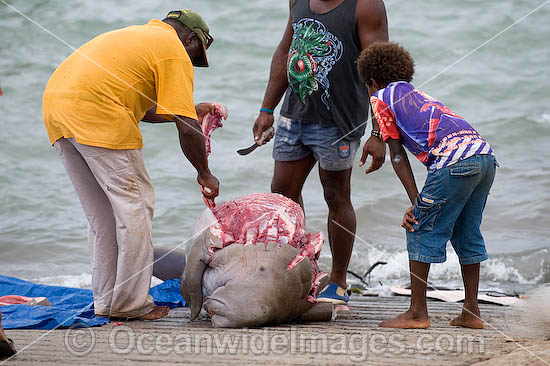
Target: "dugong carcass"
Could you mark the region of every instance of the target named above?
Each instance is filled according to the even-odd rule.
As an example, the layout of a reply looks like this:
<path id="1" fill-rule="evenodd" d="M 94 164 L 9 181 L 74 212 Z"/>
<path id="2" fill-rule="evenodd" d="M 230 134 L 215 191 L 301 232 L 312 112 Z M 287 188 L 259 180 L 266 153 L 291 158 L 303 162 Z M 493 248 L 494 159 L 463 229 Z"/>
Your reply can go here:
<path id="1" fill-rule="evenodd" d="M 211 317 L 213 327 L 246 327 L 297 320 L 331 320 L 333 312 L 332 305 L 328 303 L 315 303 L 315 293 L 325 275 L 317 266 L 317 261 L 324 239 L 322 233 L 305 233 L 305 218 L 300 206 L 282 195 L 269 193 L 253 193 L 222 204 L 206 212 L 212 219 L 212 223 L 201 232 L 188 250 L 185 269 L 181 278 L 181 293 L 191 308 L 191 320 L 196 319 L 203 305 Z"/>

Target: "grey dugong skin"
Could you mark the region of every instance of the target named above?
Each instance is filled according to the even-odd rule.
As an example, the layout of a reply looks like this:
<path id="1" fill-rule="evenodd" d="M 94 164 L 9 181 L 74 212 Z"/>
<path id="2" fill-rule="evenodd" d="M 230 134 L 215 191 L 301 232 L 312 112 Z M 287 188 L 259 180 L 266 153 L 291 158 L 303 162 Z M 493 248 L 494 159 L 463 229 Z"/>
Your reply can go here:
<path id="1" fill-rule="evenodd" d="M 312 278 L 312 266 L 308 259 L 301 262 L 291 270 L 287 272 L 287 267 L 290 262 L 299 252 L 296 248 L 288 245 L 279 246 L 278 242 L 270 242 L 244 246 L 239 244 L 231 245 L 216 252 L 209 266 L 205 271 L 203 277 L 203 292 L 206 296 L 205 307 L 211 316 L 213 327 L 251 327 L 271 323 L 278 323 L 294 320 L 313 306 L 306 299 L 311 288 Z"/>
<path id="2" fill-rule="evenodd" d="M 197 317 L 203 305 L 210 315 L 213 327 L 252 327 L 295 320 L 312 308 L 313 304 L 306 299 L 310 291 L 313 276 L 311 262 L 307 257 L 291 270 L 287 272 L 287 267 L 291 260 L 300 252 L 290 245 L 279 246 L 278 242 L 260 243 L 253 245 L 235 244 L 219 249 L 213 255 L 207 250 L 211 246 L 221 248 L 221 242 L 206 229 L 197 239 L 188 253 L 187 264 L 181 280 L 181 289 L 182 295 L 191 308 L 191 321 Z"/>
<path id="3" fill-rule="evenodd" d="M 186 252 L 182 249 L 160 246 L 155 246 L 154 249 L 153 276 L 154 276 L 164 281 L 180 277 L 185 268 L 186 260 Z"/>

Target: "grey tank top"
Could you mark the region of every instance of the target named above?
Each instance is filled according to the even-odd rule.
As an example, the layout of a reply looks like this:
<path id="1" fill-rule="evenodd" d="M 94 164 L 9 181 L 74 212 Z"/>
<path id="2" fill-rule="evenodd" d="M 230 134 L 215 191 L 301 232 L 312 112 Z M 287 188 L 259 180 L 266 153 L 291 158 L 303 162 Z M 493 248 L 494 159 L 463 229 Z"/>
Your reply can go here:
<path id="1" fill-rule="evenodd" d="M 356 68 L 356 60 L 361 51 L 355 16 L 357 0 L 346 0 L 328 13 L 316 14 L 311 11 L 308 0 L 296 0 L 292 10 L 292 25 L 294 33 L 287 61 L 288 86 L 281 111 L 281 115 L 293 119 L 330 126 L 336 126 L 340 129 L 342 136 L 349 134 L 346 138 L 350 140 L 359 139 L 364 134 L 369 110 L 369 98 L 367 88 L 361 81 Z"/>

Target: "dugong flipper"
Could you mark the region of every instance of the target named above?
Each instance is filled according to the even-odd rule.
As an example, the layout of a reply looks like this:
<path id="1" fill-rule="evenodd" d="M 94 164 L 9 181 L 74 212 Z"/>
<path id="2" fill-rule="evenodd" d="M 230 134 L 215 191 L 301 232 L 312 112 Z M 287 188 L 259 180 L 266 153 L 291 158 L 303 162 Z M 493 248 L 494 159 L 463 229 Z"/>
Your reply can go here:
<path id="1" fill-rule="evenodd" d="M 160 246 L 155 246 L 154 249 L 153 276 L 154 276 L 164 281 L 180 277 L 185 268 L 186 260 L 186 255 L 183 249 Z"/>
<path id="2" fill-rule="evenodd" d="M 221 247 L 221 242 L 215 236 L 211 234 L 210 230 L 204 230 L 199 236 L 189 250 L 187 257 L 187 262 L 180 281 L 180 290 L 183 297 L 191 309 L 191 320 L 196 319 L 202 309 L 203 301 L 203 292 L 202 288 L 203 274 L 210 261 L 212 254 L 208 251 L 212 247 Z"/>

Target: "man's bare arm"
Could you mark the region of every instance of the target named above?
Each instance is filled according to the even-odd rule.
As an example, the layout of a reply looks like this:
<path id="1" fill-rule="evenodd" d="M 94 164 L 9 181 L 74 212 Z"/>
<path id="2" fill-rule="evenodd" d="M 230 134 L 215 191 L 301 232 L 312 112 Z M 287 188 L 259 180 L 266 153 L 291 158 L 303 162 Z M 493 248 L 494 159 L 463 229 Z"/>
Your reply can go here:
<path id="1" fill-rule="evenodd" d="M 292 40 L 293 33 L 292 24 L 292 10 L 291 10 L 295 0 L 289 0 L 289 18 L 282 38 L 273 56 L 270 71 L 270 75 L 263 102 L 262 107 L 273 109 L 277 106 L 288 85 L 286 73 L 287 60 L 288 54 Z"/>
<path id="2" fill-rule="evenodd" d="M 142 120 L 143 122 L 156 123 L 175 122 L 178 130 L 180 145 L 182 151 L 186 157 L 196 169 L 198 174 L 197 180 L 202 189 L 204 195 L 208 198 L 214 198 L 218 196 L 219 190 L 219 183 L 216 177 L 211 174 L 208 165 L 203 135 L 200 124 L 197 120 L 182 116 L 156 114 L 156 105 L 146 112 Z M 204 112 L 208 109 L 206 105 L 202 105 Z"/>
<path id="3" fill-rule="evenodd" d="M 174 122 L 174 117 L 169 115 L 166 115 L 156 114 L 156 106 L 155 104 L 152 108 L 147 111 L 145 115 L 142 119 L 142 122 L 153 123 L 159 123 Z"/>
<path id="4" fill-rule="evenodd" d="M 388 33 L 387 16 L 383 0 L 358 0 L 356 10 L 356 17 L 358 34 L 362 49 L 364 49 L 374 42 L 379 41 L 387 42 L 389 38 Z M 364 156 L 362 164 L 366 161 L 367 156 L 370 155 L 374 158 L 368 170 L 367 168 L 367 173 L 374 171 L 380 168 L 384 164 L 386 150 L 385 145 L 378 137 L 370 136 L 364 146 Z M 373 131 L 380 131 L 379 125 L 374 117 L 371 109 L 371 122 Z"/>
<path id="5" fill-rule="evenodd" d="M 357 4 L 356 13 L 356 17 L 358 28 L 358 33 L 362 49 L 366 48 L 371 44 L 378 41 L 385 42 L 389 41 L 387 18 L 386 10 L 383 0 L 359 0 Z M 372 118 L 372 126 L 373 130 L 379 130 L 379 127 L 374 118 Z"/>
<path id="6" fill-rule="evenodd" d="M 385 6 L 383 0 L 359 0 L 357 4 L 356 13 L 356 18 L 358 29 L 358 33 L 362 49 L 366 48 L 371 44 L 378 41 L 385 42 L 389 41 L 387 18 Z"/>
<path id="7" fill-rule="evenodd" d="M 178 130 L 181 150 L 186 157 L 196 169 L 198 174 L 197 180 L 200 186 L 204 188 L 203 194 L 208 198 L 214 198 L 218 196 L 219 188 L 219 182 L 211 173 L 209 169 L 205 148 L 204 139 L 199 122 L 193 119 L 181 116 L 173 116 Z"/>
<path id="8" fill-rule="evenodd" d="M 293 33 L 292 24 L 292 8 L 295 0 L 289 0 L 289 18 L 282 39 L 274 53 L 271 64 L 269 79 L 262 104 L 262 108 L 274 109 L 279 103 L 288 86 L 287 73 L 286 67 L 288 54 L 292 40 Z M 265 112 L 260 113 L 253 127 L 253 132 L 255 140 L 259 140 L 263 132 L 273 125 L 274 120 L 273 115 Z M 268 136 L 264 141 L 265 144 L 270 140 L 272 136 Z"/>
<path id="9" fill-rule="evenodd" d="M 174 122 L 175 120 L 174 116 L 169 115 L 157 114 L 156 111 L 156 104 L 152 108 L 147 111 L 145 115 L 142 119 L 142 122 L 153 123 L 157 123 Z M 206 114 L 215 112 L 215 106 L 211 103 L 200 103 L 195 105 L 196 113 L 200 121 Z"/>

